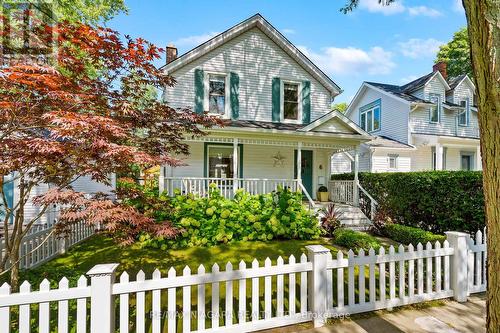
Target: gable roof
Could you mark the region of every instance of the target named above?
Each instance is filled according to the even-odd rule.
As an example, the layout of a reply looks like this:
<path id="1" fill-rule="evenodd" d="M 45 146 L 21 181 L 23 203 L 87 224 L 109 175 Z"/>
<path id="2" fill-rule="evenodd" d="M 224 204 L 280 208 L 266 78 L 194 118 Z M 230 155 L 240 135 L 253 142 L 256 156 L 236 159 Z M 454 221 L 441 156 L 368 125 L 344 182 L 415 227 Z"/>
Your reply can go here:
<path id="1" fill-rule="evenodd" d="M 285 51 L 290 57 L 296 61 L 313 77 L 323 85 L 335 96 L 341 93 L 342 89 L 327 75 L 320 69 L 282 34 L 259 14 L 255 15 L 239 23 L 202 44 L 183 54 L 173 61 L 159 68 L 166 73 L 170 73 L 197 59 L 202 56 L 255 27 L 260 30 L 275 43 Z"/>
<path id="2" fill-rule="evenodd" d="M 410 92 L 418 89 L 424 86 L 435 77 L 436 77 L 442 82 L 445 87 L 446 90 L 449 90 L 450 88 L 447 82 L 439 71 L 434 71 L 423 76 L 402 86 L 401 87 L 402 90 L 406 92 Z"/>
<path id="3" fill-rule="evenodd" d="M 342 127 L 347 128 L 351 130 L 357 134 L 364 136 L 370 136 L 370 134 L 365 131 L 355 123 L 338 111 L 337 110 L 334 110 L 297 130 L 304 132 L 308 132 L 313 131 L 313 132 L 321 126 L 324 125 L 333 120 L 337 120 Z"/>
<path id="4" fill-rule="evenodd" d="M 401 86 L 386 84 L 374 82 L 366 82 L 366 84 L 376 87 L 394 95 L 403 99 L 409 102 L 422 103 L 429 103 L 429 102 L 425 100 L 412 95 L 406 92 L 405 91 Z"/>
<path id="5" fill-rule="evenodd" d="M 371 148 L 385 148 L 406 149 L 415 149 L 415 147 L 413 146 L 399 141 L 385 136 L 375 136 L 373 140 L 364 143 L 364 145 L 366 145 Z"/>
<path id="6" fill-rule="evenodd" d="M 463 82 L 464 80 L 469 82 L 469 83 L 473 88 L 475 91 L 475 85 L 472 81 L 467 74 L 463 74 L 456 77 L 453 77 L 448 80 L 450 88 L 451 89 L 447 91 L 449 91 L 453 90 Z"/>

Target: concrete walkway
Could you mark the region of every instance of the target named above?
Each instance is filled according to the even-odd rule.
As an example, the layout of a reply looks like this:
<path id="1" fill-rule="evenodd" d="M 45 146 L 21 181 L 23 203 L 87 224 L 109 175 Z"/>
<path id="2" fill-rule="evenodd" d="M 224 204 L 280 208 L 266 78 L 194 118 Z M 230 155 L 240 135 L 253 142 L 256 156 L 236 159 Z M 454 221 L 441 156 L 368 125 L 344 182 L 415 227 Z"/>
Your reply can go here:
<path id="1" fill-rule="evenodd" d="M 294 332 L 307 333 L 422 333 L 477 333 L 486 332 L 485 326 L 486 318 L 485 295 L 482 294 L 469 297 L 469 301 L 465 303 L 459 303 L 452 301 L 445 301 L 443 306 L 436 306 L 420 309 L 403 309 L 390 312 L 386 311 L 374 312 L 372 316 L 355 316 L 351 319 L 330 323 L 324 327 L 316 329 L 303 327 L 291 327 L 268 331 L 270 333 L 290 333 Z"/>

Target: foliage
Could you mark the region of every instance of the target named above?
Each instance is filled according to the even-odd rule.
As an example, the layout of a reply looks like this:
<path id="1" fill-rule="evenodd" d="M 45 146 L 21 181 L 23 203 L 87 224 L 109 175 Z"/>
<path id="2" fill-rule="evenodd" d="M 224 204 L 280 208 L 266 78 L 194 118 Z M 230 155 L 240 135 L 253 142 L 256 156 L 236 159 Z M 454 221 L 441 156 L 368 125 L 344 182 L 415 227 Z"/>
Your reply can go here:
<path id="1" fill-rule="evenodd" d="M 371 248 L 377 250 L 381 247 L 381 243 L 374 237 L 366 233 L 361 232 L 349 229 L 341 228 L 335 231 L 333 235 L 333 240 L 334 244 L 350 249 L 363 249 L 367 251 Z"/>
<path id="2" fill-rule="evenodd" d="M 485 224 L 484 199 L 482 177 L 482 173 L 473 171 L 428 171 L 424 172 L 394 173 L 359 173 L 360 184 L 380 203 L 377 209 L 385 210 L 395 223 L 417 227 L 436 233 L 441 233 L 452 230 L 472 233 L 483 229 Z M 341 175 L 332 175 L 332 179 L 353 179 L 353 174 L 343 174 Z"/>
<path id="3" fill-rule="evenodd" d="M 318 189 L 318 192 L 324 192 L 322 193 L 327 192 L 328 192 L 328 188 L 327 187 L 322 185 L 322 187 L 321 185 Z"/>
<path id="4" fill-rule="evenodd" d="M 389 224 L 390 224 L 394 223 L 390 215 L 386 209 L 378 209 L 376 212 L 374 217 L 372 221 L 372 225 L 370 227 L 370 232 L 376 235 L 383 236 L 384 232 L 384 228 Z"/>
<path id="5" fill-rule="evenodd" d="M 415 244 L 421 243 L 425 245 L 428 242 L 434 243 L 437 241 L 442 242 L 446 240 L 446 236 L 434 234 L 428 231 L 423 230 L 419 228 L 406 226 L 398 224 L 387 224 L 383 230 L 383 234 L 388 237 L 397 242 L 408 245 L 409 244 Z"/>
<path id="6" fill-rule="evenodd" d="M 225 199 L 214 185 L 210 184 L 210 197 L 203 198 L 194 196 L 193 194 L 185 195 L 178 193 L 172 199 L 163 194 L 157 197 L 153 192 L 149 192 L 139 185 L 128 182 L 125 186 L 130 189 L 126 190 L 119 189 L 119 192 L 132 197 L 124 198 L 124 202 L 133 206 L 147 216 L 151 217 L 157 221 L 170 221 L 179 232 L 176 238 L 162 236 L 158 238 L 150 234 L 144 234 L 139 237 L 139 241 L 145 246 L 160 247 L 164 249 L 198 246 L 209 246 L 241 240 L 246 241 L 269 241 L 275 239 L 316 239 L 320 233 L 316 217 L 302 205 L 302 197 L 301 193 L 280 188 L 275 192 L 263 195 L 252 195 L 241 189 L 237 191 L 233 199 Z"/>
<path id="7" fill-rule="evenodd" d="M 339 210 L 335 208 L 335 203 L 330 203 L 327 207 L 322 209 L 321 214 L 321 226 L 324 232 L 327 236 L 332 237 L 334 232 L 338 229 L 342 227 L 340 219 L 340 214 Z"/>
<path id="8" fill-rule="evenodd" d="M 470 53 L 470 47 L 467 28 L 463 27 L 455 33 L 451 41 L 441 46 L 437 54 L 435 62 L 444 61 L 447 65 L 447 72 L 449 77 L 455 77 L 466 73 L 471 78 L 473 78 L 473 74 Z"/>
<path id="9" fill-rule="evenodd" d="M 341 112 L 341 113 L 345 113 L 348 107 L 348 104 L 345 102 L 340 102 L 342 103 L 337 103 L 332 106 L 332 110 L 335 110 Z"/>
<path id="10" fill-rule="evenodd" d="M 0 175 L 14 175 L 19 195 L 16 206 L 7 208 L 3 222 L 7 254 L 0 263 L 0 271 L 4 271 L 6 260 L 17 263 L 19 252 L 19 241 L 52 204 L 64 203 L 59 223 L 70 223 L 85 220 L 89 223 L 104 223 L 106 228 L 126 242 L 133 240 L 139 229 L 158 234 L 172 234 L 171 224 L 154 223 L 152 219 L 99 194 L 89 197 L 73 191 L 71 185 L 75 179 L 86 176 L 97 182 L 110 184 L 110 174 L 131 172 L 134 165 L 144 168 L 162 164 L 178 165 L 180 161 L 175 156 L 188 153 L 188 145 L 182 141 L 183 135 L 196 136 L 204 135 L 203 128 L 222 124 L 220 120 L 186 110 L 177 110 L 158 100 L 142 98 L 154 87 L 159 90 L 176 82 L 154 66 L 154 61 L 160 57 L 161 49 L 142 39 L 122 38 L 119 33 L 110 29 L 64 22 L 56 25 L 46 25 L 36 31 L 38 38 L 48 43 L 54 35 L 58 38 L 57 56 L 50 59 L 50 64 L 39 65 L 29 61 L 13 63 L 0 69 L 0 169 Z M 24 222 L 25 203 L 32 198 L 40 207 L 40 214 Z M 37 199 L 31 197 L 32 190 L 41 184 L 51 184 L 51 190 Z M 7 233 L 8 222 L 12 218 L 15 232 Z M 18 267 L 14 263 L 12 276 L 17 276 Z M 7 207 L 5 196 L 1 195 L 3 206 Z M 1 30 L 0 37 L 7 32 Z M 25 222 L 25 228 L 18 227 Z"/>

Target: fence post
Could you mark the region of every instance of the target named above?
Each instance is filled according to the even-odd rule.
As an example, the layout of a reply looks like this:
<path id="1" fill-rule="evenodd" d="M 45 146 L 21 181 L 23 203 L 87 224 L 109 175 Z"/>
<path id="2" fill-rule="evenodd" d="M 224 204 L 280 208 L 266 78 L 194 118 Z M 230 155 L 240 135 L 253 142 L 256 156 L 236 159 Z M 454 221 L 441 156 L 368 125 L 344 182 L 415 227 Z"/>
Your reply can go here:
<path id="1" fill-rule="evenodd" d="M 327 298 L 328 285 L 327 262 L 329 257 L 330 251 L 329 249 L 321 245 L 308 245 L 306 248 L 308 252 L 308 259 L 312 264 L 312 272 L 309 272 L 308 283 L 308 298 L 313 318 L 314 327 L 319 327 L 324 326 L 326 319 L 326 314 L 328 307 L 326 302 Z"/>
<path id="2" fill-rule="evenodd" d="M 451 266 L 451 287 L 454 292 L 454 299 L 459 302 L 467 302 L 468 286 L 468 246 L 467 239 L 469 235 L 462 232 L 457 232 L 449 231 L 445 233 L 450 247 L 454 249 Z"/>
<path id="3" fill-rule="evenodd" d="M 59 254 L 65 254 L 69 248 L 68 236 L 67 234 L 62 234 L 58 239 L 58 250 Z"/>
<path id="4" fill-rule="evenodd" d="M 102 264 L 96 265 L 86 274 L 91 278 L 90 313 L 90 333 L 110 333 L 114 332 L 114 325 L 115 321 L 114 316 L 114 298 L 112 294 L 112 287 L 115 277 L 115 271 L 119 264 L 113 263 L 109 264 Z"/>

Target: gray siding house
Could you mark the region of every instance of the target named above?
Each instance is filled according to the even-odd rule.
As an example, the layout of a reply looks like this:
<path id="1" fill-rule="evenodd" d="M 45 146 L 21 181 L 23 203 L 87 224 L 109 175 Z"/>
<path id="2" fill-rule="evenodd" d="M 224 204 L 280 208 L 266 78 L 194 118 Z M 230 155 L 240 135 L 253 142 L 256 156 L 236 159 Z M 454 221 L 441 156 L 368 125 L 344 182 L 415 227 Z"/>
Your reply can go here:
<path id="1" fill-rule="evenodd" d="M 362 144 L 359 151 L 361 171 L 375 172 L 438 170 L 481 170 L 481 160 L 477 108 L 475 104 L 475 86 L 467 75 L 451 78 L 447 77 L 445 63 L 437 63 L 432 72 L 402 86 L 373 82 L 364 82 L 346 111 L 346 116 L 376 138 L 372 141 Z M 352 158 L 351 154 L 344 152 L 332 157 L 332 172 L 339 173 L 352 171 L 349 162 Z"/>

